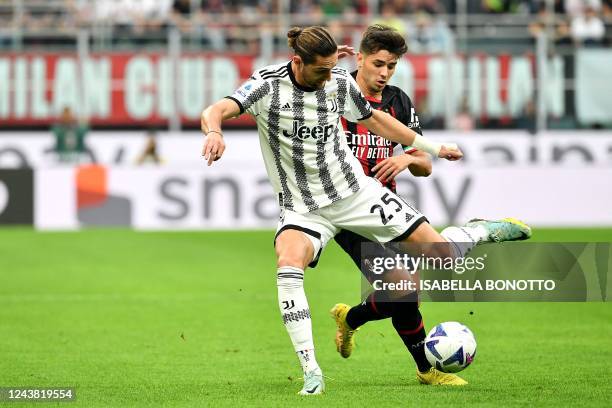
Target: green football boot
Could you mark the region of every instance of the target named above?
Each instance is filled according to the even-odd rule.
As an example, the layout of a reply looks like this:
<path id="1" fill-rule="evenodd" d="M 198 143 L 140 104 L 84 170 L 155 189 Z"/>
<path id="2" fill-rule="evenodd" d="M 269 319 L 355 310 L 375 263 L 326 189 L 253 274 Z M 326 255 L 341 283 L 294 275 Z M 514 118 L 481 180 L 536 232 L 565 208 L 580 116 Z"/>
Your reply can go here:
<path id="1" fill-rule="evenodd" d="M 464 226 L 469 227 L 473 227 L 482 226 L 487 231 L 488 235 L 484 242 L 496 242 L 494 243 L 509 241 L 526 240 L 530 238 L 532 234 L 531 228 L 526 224 L 514 218 L 505 218 L 501 220 L 472 219 Z"/>

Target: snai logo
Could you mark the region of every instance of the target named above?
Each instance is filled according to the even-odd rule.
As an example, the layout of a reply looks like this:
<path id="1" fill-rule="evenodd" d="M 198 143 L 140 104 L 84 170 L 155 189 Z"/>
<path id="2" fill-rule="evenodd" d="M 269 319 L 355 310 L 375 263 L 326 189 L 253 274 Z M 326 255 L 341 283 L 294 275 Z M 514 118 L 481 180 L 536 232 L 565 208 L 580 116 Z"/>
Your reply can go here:
<path id="1" fill-rule="evenodd" d="M 305 125 L 300 125 L 300 121 L 294 120 L 293 123 L 293 128 L 290 134 L 287 130 L 283 130 L 283 134 L 287 137 L 296 137 L 301 140 L 305 140 L 311 137 L 316 140 L 321 140 L 322 143 L 326 143 L 330 139 L 334 133 L 336 126 L 332 124 L 324 125 L 326 126 L 317 125 L 313 127 L 309 127 Z"/>

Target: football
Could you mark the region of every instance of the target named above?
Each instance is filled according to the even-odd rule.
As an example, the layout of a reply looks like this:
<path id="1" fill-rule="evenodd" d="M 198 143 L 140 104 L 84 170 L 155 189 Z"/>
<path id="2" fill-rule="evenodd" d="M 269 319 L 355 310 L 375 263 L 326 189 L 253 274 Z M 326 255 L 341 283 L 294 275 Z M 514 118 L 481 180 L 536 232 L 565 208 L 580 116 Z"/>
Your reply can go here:
<path id="1" fill-rule="evenodd" d="M 455 322 L 445 322 L 437 325 L 430 330 L 425 340 L 425 353 L 427 358 L 431 365 L 440 371 L 450 373 L 455 373 L 463 370 L 473 362 L 476 352 L 476 340 L 471 330 L 461 323 Z"/>

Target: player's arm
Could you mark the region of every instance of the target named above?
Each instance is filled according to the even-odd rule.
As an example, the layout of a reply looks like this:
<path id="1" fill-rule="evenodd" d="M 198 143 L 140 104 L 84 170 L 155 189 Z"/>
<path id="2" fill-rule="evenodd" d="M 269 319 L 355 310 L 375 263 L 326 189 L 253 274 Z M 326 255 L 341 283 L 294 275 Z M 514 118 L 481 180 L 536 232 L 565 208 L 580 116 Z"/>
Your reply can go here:
<path id="1" fill-rule="evenodd" d="M 265 104 L 266 98 L 270 92 L 270 84 L 261 78 L 258 73 L 255 73 L 232 94 L 214 104 L 203 111 L 201 117 L 201 124 L 202 130 L 206 136 L 202 154 L 207 161 L 209 166 L 215 161 L 220 159 L 225 149 L 225 144 L 222 136 L 221 125 L 224 120 L 234 117 L 246 112 L 254 116 L 258 115 Z"/>
<path id="2" fill-rule="evenodd" d="M 203 110 L 201 117 L 201 127 L 202 131 L 206 137 L 203 148 L 202 153 L 209 166 L 215 161 L 221 158 L 225 149 L 221 127 L 222 122 L 227 119 L 240 115 L 241 111 L 239 105 L 232 99 L 225 98 Z"/>
<path id="3" fill-rule="evenodd" d="M 453 143 L 439 143 L 429 140 L 410 129 L 387 113 L 379 110 L 372 110 L 372 115 L 369 117 L 360 121 L 365 126 L 372 132 L 392 141 L 408 146 L 412 146 L 418 149 L 429 153 L 437 157 L 444 158 L 451 161 L 462 159 L 463 154 L 459 148 Z"/>
<path id="4" fill-rule="evenodd" d="M 393 179 L 401 172 L 407 169 L 416 177 L 426 177 L 430 175 L 432 171 L 432 165 L 430 156 L 426 153 L 415 149 L 413 152 L 402 154 L 385 159 L 372 168 L 376 178 L 384 183 Z"/>

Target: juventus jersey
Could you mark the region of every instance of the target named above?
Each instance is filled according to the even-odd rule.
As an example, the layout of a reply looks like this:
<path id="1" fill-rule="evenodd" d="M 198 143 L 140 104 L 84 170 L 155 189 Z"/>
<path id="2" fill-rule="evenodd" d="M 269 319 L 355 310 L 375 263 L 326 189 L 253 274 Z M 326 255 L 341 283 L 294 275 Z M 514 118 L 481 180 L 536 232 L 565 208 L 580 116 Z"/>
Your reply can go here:
<path id="1" fill-rule="evenodd" d="M 282 208 L 300 213 L 312 212 L 357 192 L 365 177 L 363 170 L 348 146 L 340 120 L 342 116 L 354 123 L 372 116 L 372 108 L 361 93 L 355 81 L 345 69 L 337 67 L 333 68 L 331 78 L 322 89 L 310 89 L 296 83 L 290 63 L 268 66 L 255 72 L 252 77 L 229 97 L 239 105 L 241 111 L 253 115 L 256 119 L 262 152 L 267 172 Z"/>
<path id="2" fill-rule="evenodd" d="M 352 152 L 358 159 L 366 175 L 373 176 L 372 168 L 382 161 L 393 156 L 394 149 L 397 144 L 371 132 L 364 126 L 346 119 L 342 117 L 342 124 L 345 131 L 347 142 Z M 383 89 L 381 100 L 366 97 L 374 109 L 385 111 L 412 130 L 422 135 L 419 119 L 408 95 L 396 86 L 388 85 Z M 396 186 L 395 180 L 390 180 L 384 185 L 395 192 Z M 412 153 L 417 150 L 409 146 L 403 146 L 404 153 Z M 357 70 L 350 75 L 356 78 Z"/>

